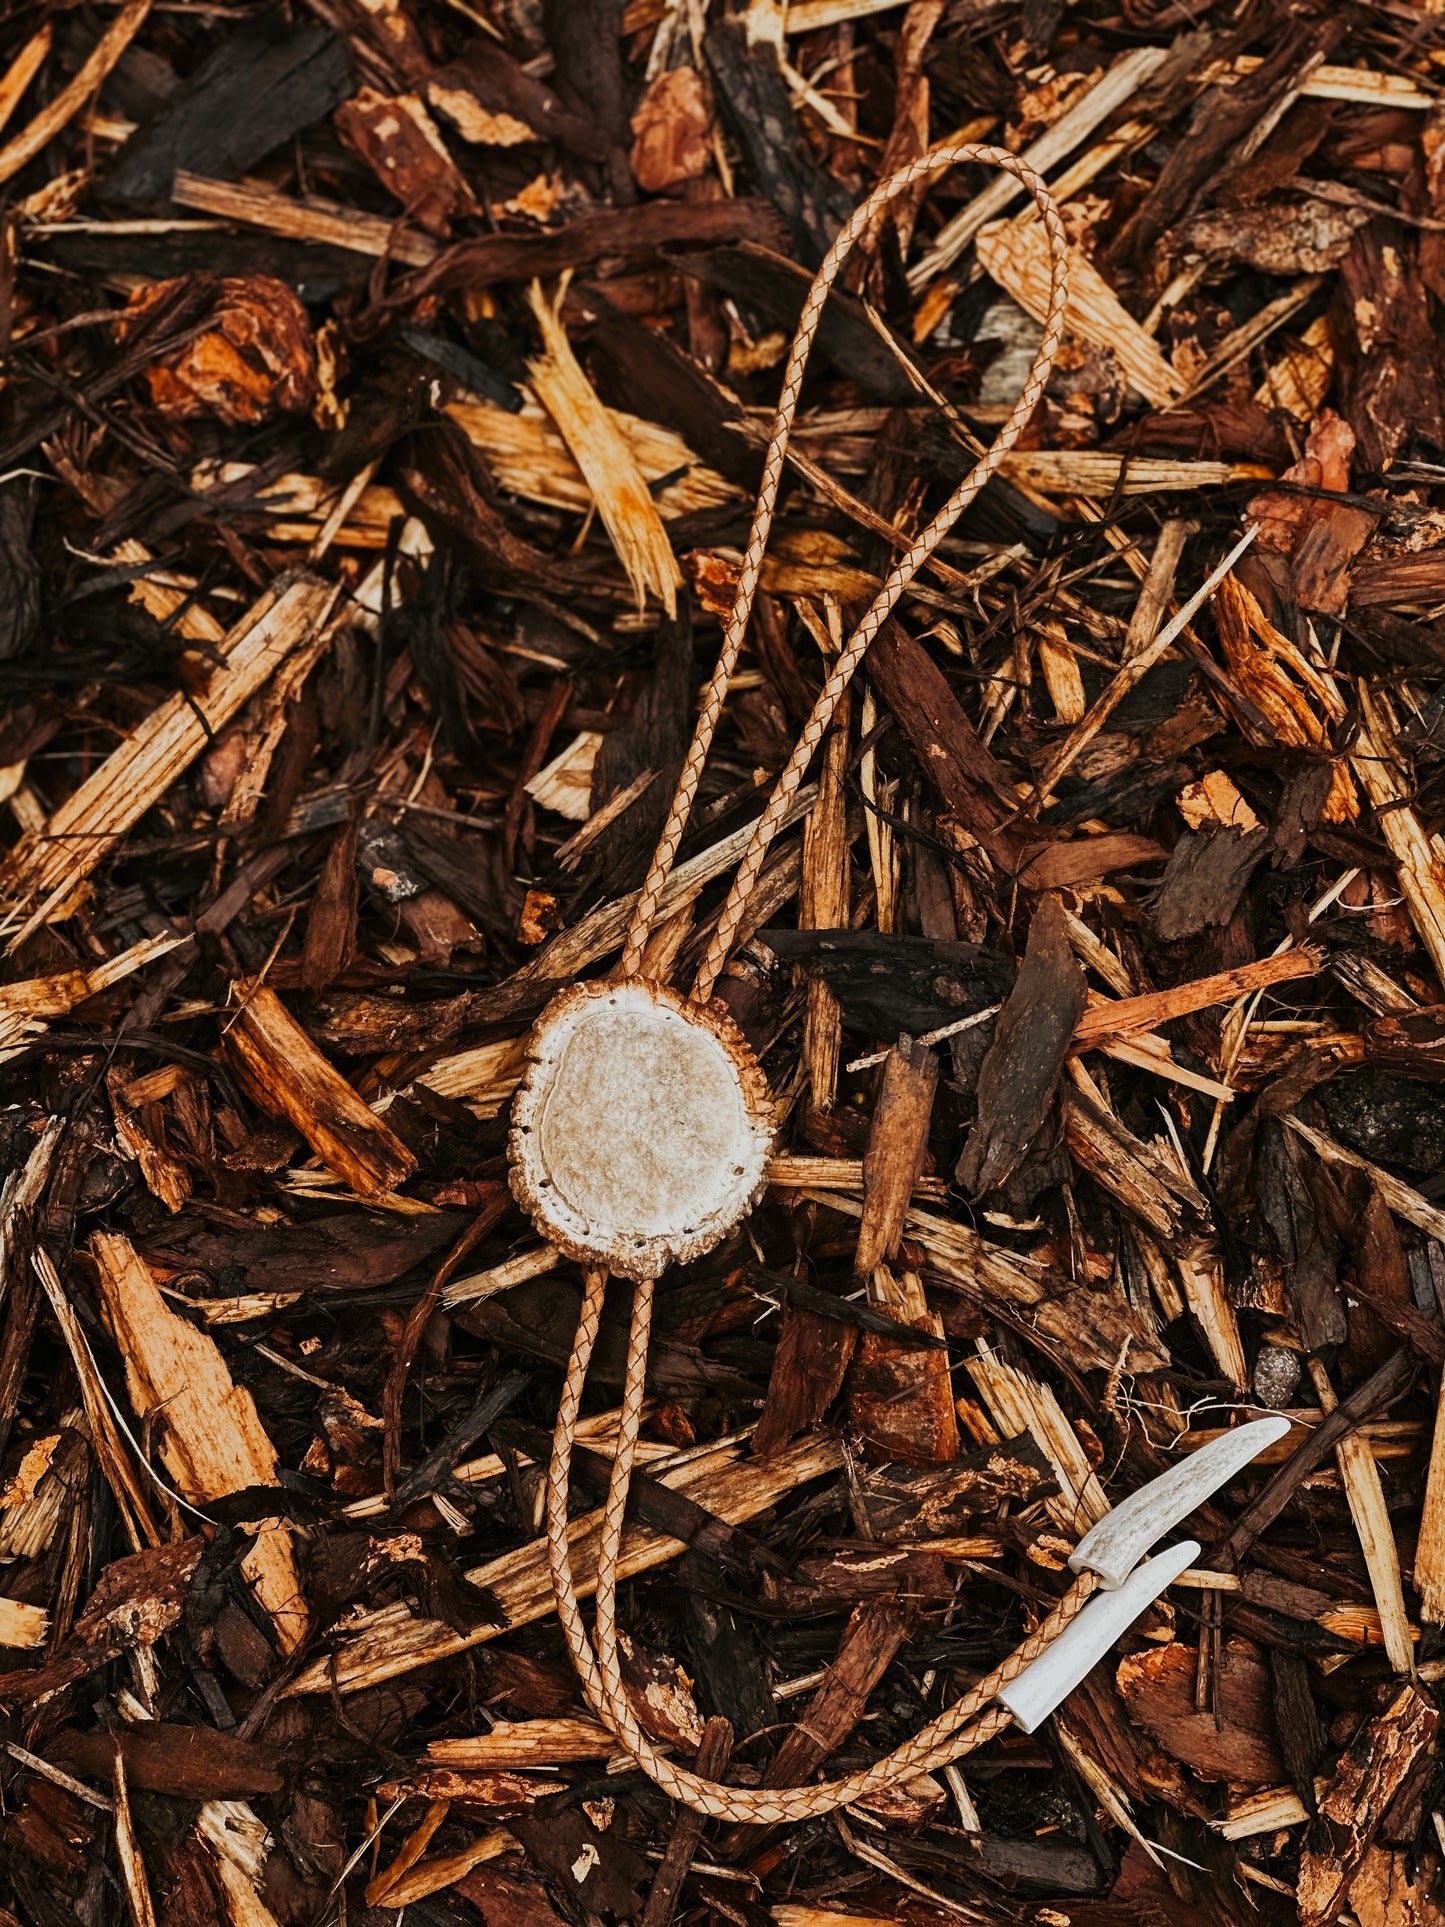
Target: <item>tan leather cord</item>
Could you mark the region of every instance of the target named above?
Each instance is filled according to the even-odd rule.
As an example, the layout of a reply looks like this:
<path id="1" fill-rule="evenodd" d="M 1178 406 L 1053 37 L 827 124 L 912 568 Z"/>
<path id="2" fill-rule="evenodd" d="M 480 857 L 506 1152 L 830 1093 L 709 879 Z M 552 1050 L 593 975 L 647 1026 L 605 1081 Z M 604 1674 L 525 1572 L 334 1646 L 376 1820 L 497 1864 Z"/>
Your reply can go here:
<path id="1" fill-rule="evenodd" d="M 691 995 L 706 1002 L 735 937 L 769 845 L 858 664 L 911 581 L 944 536 L 993 475 L 1027 423 L 1043 393 L 1058 350 L 1068 293 L 1068 242 L 1059 212 L 1042 179 L 1025 162 L 1002 148 L 969 144 L 943 145 L 879 183 L 837 235 L 810 288 L 789 355 L 745 555 L 717 666 L 704 694 L 696 730 L 657 849 L 636 906 L 620 966 L 622 977 L 636 976 L 688 818 L 752 612 L 809 355 L 827 297 L 853 244 L 897 195 L 955 164 L 975 161 L 997 166 L 1021 181 L 1039 208 L 1050 246 L 1051 288 L 1044 334 L 1022 393 L 994 442 L 898 562 L 834 664 L 741 863 Z"/>
<path id="2" fill-rule="evenodd" d="M 675 1800 L 709 1816 L 743 1823 L 782 1824 L 823 1814 L 953 1762 L 999 1732 L 1011 1717 L 1003 1709 L 986 1710 L 999 1691 L 1032 1664 L 1081 1610 L 1098 1583 L 1092 1574 L 1082 1575 L 1017 1651 L 906 1743 L 871 1766 L 834 1782 L 792 1788 L 750 1789 L 727 1787 L 700 1777 L 660 1753 L 637 1724 L 616 1661 L 615 1598 L 625 1512 L 641 1417 L 653 1289 L 651 1280 L 636 1286 L 616 1455 L 599 1535 L 596 1601 L 596 1653 L 588 1639 L 571 1574 L 566 1508 L 572 1444 L 583 1385 L 600 1321 L 607 1275 L 603 1269 L 588 1269 L 581 1317 L 558 1412 L 547 1492 L 547 1547 L 558 1614 L 587 1702 L 632 1760 Z"/>
<path id="3" fill-rule="evenodd" d="M 1002 149 L 961 143 L 939 148 L 880 183 L 839 232 L 810 288 L 788 360 L 744 562 L 718 663 L 703 698 L 695 734 L 627 936 L 619 974 L 636 976 L 676 856 L 751 616 L 807 363 L 826 299 L 853 244 L 897 194 L 957 163 L 978 161 L 998 166 L 1024 184 L 1040 210 L 1052 254 L 1050 302 L 1042 340 L 1024 389 L 993 444 L 897 563 L 835 662 L 740 864 L 694 986 L 693 1000 L 706 1002 L 743 919 L 766 852 L 854 672 L 910 582 L 1013 446 L 1043 393 L 1059 346 L 1067 297 L 1068 243 L 1058 211 L 1041 178 L 1022 160 Z M 546 1496 L 546 1539 L 558 1617 L 588 1703 L 633 1761 L 672 1797 L 702 1813 L 735 1822 L 777 1824 L 815 1817 L 950 1763 L 1002 1729 L 1010 1715 L 990 1704 L 1000 1689 L 1030 1666 L 1080 1611 L 1098 1583 L 1091 1574 L 1082 1575 L 1014 1654 L 906 1743 L 868 1768 L 832 1782 L 791 1788 L 741 1790 L 704 1779 L 661 1754 L 637 1724 L 617 1663 L 616 1594 L 626 1508 L 642 1413 L 654 1280 L 635 1284 L 616 1454 L 598 1532 L 594 1647 L 588 1637 L 572 1576 L 567 1509 L 572 1448 L 585 1380 L 599 1328 L 608 1273 L 596 1267 L 587 1270 L 584 1300 L 558 1412 Z"/>

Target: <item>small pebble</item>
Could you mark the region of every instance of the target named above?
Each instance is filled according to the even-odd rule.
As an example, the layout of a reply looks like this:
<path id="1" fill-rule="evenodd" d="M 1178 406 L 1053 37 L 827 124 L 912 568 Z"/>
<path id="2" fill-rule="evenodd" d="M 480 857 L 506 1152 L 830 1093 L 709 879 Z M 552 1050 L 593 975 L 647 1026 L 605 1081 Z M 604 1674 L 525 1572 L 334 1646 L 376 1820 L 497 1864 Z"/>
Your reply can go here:
<path id="1" fill-rule="evenodd" d="M 1267 1344 L 1259 1352 L 1253 1374 L 1253 1385 L 1256 1397 L 1267 1407 L 1279 1409 L 1289 1405 L 1300 1380 L 1301 1366 L 1297 1354 L 1285 1348 Z"/>

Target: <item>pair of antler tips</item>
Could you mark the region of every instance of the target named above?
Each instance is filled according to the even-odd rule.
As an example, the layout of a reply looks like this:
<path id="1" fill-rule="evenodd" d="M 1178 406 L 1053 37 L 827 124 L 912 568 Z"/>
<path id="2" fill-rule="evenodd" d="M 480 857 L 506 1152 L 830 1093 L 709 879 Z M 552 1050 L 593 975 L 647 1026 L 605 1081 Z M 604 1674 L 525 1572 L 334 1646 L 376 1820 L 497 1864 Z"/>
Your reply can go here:
<path id="1" fill-rule="evenodd" d="M 1025 1732 L 1033 1732 L 1065 1699 L 1157 1597 L 1192 1564 L 1201 1550 L 1198 1542 L 1186 1540 L 1138 1566 L 1125 1584 L 1115 1590 L 1097 1593 L 1035 1662 L 995 1696 Z"/>
<path id="2" fill-rule="evenodd" d="M 1269 1446 L 1287 1435 L 1291 1422 L 1281 1415 L 1255 1420 L 1223 1434 L 1186 1457 L 1117 1506 L 1082 1538 L 1068 1562 L 1075 1573 L 1092 1572 L 1106 1591 L 1123 1587 L 1147 1550 L 1207 1500 L 1218 1489 Z"/>
<path id="3" fill-rule="evenodd" d="M 1139 1617 L 1199 1557 L 1199 1542 L 1187 1539 L 1148 1560 L 1143 1554 L 1262 1451 L 1288 1434 L 1290 1422 L 1281 1415 L 1256 1420 L 1227 1432 L 1181 1461 L 1120 1504 L 1084 1536 L 1069 1561 L 1072 1570 L 1097 1576 L 1101 1588 L 1037 1660 L 996 1696 L 1023 1730 L 1030 1733 L 1048 1717 Z"/>

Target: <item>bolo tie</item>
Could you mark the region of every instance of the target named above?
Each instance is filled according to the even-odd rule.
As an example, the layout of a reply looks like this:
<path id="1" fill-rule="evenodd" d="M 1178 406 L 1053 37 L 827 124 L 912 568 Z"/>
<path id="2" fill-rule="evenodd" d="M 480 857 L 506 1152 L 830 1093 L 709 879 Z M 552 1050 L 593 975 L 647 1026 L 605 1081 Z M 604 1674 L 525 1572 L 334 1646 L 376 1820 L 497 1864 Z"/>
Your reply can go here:
<path id="1" fill-rule="evenodd" d="M 996 146 L 945 144 L 880 182 L 838 233 L 811 285 L 789 353 L 738 584 L 689 750 L 613 976 L 567 987 L 546 1006 L 525 1043 L 527 1070 L 513 1104 L 508 1150 L 512 1190 L 541 1235 L 584 1269 L 584 1295 L 555 1425 L 545 1504 L 547 1554 L 559 1621 L 587 1703 L 633 1763 L 674 1799 L 706 1816 L 771 1825 L 819 1816 L 951 1763 L 1014 1722 L 1030 1732 L 1200 1551 L 1189 1539 L 1146 1561 L 1142 1554 L 1287 1426 L 1283 1419 L 1256 1420 L 1218 1438 L 1127 1499 L 1086 1535 L 1071 1555 L 1072 1585 L 1011 1656 L 888 1756 L 842 1779 L 788 1788 L 734 1788 L 698 1775 L 660 1751 L 639 1727 L 619 1671 L 616 1592 L 626 1507 L 640 1429 L 655 1284 L 668 1267 L 701 1258 L 744 1220 L 763 1193 L 775 1126 L 766 1077 L 726 1007 L 711 995 L 747 912 L 766 855 L 855 670 L 915 576 L 1016 443 L 1045 389 L 1061 340 L 1068 287 L 1068 236 L 1045 183 L 1022 159 Z M 1032 196 L 1047 235 L 1052 276 L 1043 334 L 1023 390 L 995 440 L 899 559 L 837 657 L 744 851 L 689 995 L 643 975 L 644 958 L 752 614 L 810 350 L 830 291 L 852 246 L 898 195 L 964 162 L 997 166 Z M 611 1276 L 632 1281 L 633 1295 L 616 1450 L 598 1534 L 593 1636 L 588 1637 L 571 1568 L 568 1503 L 571 1457 L 584 1386 Z"/>

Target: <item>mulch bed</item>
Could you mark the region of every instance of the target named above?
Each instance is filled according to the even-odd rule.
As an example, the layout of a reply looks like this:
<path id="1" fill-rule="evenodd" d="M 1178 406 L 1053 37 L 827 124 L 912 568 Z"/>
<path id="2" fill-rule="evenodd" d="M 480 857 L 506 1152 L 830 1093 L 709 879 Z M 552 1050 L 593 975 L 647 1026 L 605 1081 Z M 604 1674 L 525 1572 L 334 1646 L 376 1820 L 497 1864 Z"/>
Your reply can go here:
<path id="1" fill-rule="evenodd" d="M 0 1158 L 0 1927 L 704 1924 L 768 1927 L 1442 1923 L 1439 1684 L 1445 1667 L 1445 367 L 1445 17 L 1414 4 L 1190 0 L 295 0 L 13 7 L 0 31 Z M 1074 1541 L 1113 1504 L 1245 1416 L 1284 1412 L 1291 1431 L 1191 1518 L 1198 1561 L 1047 1721 L 841 1814 L 775 1829 L 705 1823 L 668 1802 L 586 1709 L 557 1625 L 540 1533 L 546 1458 L 583 1281 L 512 1200 L 505 1142 L 529 1026 L 558 990 L 615 968 L 731 605 L 789 338 L 830 239 L 879 179 L 945 140 L 1007 146 L 1051 182 L 1072 246 L 1064 348 L 1024 440 L 911 585 L 864 661 L 767 861 L 716 991 L 764 1068 L 779 1120 L 763 1202 L 717 1249 L 661 1278 L 620 1608 L 627 1686 L 654 1741 L 742 1787 L 844 1774 L 889 1752 L 1012 1651 L 1064 1591 Z M 1049 283 L 1041 225 L 1017 182 L 973 162 L 908 195 L 856 248 L 818 334 L 753 621 L 643 969 L 688 990 L 744 846 L 837 652 L 882 579 L 1008 414 L 1039 342 Z M 616 1434 L 630 1288 L 610 1288 L 573 1465 L 573 1513 L 600 1505 Z"/>

